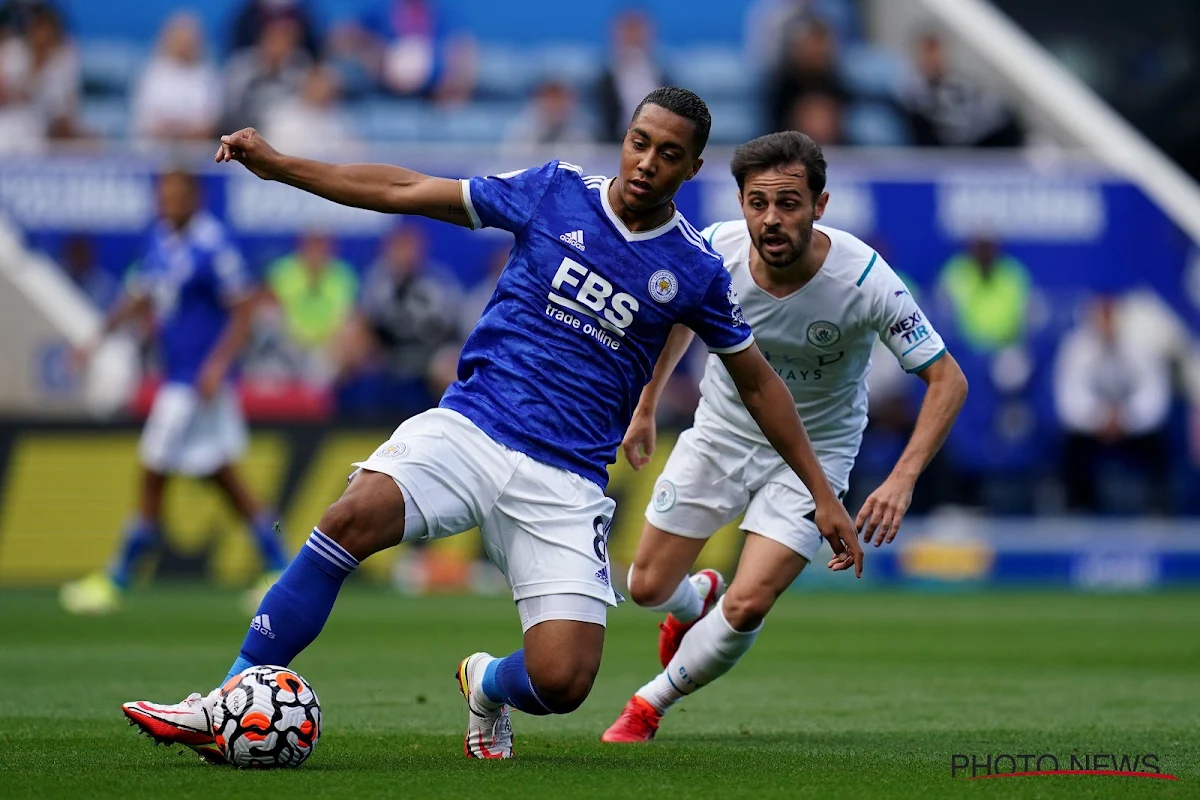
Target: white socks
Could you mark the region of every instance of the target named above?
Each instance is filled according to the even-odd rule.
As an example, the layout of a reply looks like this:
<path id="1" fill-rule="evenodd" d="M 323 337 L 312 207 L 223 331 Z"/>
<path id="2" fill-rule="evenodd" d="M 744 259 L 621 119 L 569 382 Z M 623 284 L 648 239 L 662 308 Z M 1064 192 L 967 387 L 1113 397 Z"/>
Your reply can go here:
<path id="1" fill-rule="evenodd" d="M 740 632 L 733 629 L 723 615 L 723 597 L 714 609 L 691 629 L 684 637 L 678 651 L 665 670 L 635 693 L 663 713 L 682 697 L 715 680 L 729 671 L 751 647 L 762 626 L 748 632 Z"/>
<path id="2" fill-rule="evenodd" d="M 707 575 L 698 573 L 682 580 L 673 593 L 664 603 L 656 606 L 644 606 L 650 610 L 661 613 L 670 613 L 681 622 L 690 622 L 699 618 L 703 610 L 704 599 L 710 590 L 711 581 Z M 631 565 L 628 576 L 629 585 L 633 583 L 633 568 Z"/>

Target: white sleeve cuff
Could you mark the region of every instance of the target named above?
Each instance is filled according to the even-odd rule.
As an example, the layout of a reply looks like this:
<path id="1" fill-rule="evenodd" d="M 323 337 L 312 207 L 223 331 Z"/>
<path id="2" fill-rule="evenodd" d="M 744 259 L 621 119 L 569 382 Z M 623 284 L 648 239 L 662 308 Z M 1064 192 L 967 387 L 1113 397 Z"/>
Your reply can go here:
<path id="1" fill-rule="evenodd" d="M 479 229 L 483 226 L 474 206 L 471 198 L 470 179 L 462 179 L 460 182 L 462 201 L 471 223 L 471 229 L 475 230 Z"/>
<path id="2" fill-rule="evenodd" d="M 710 352 L 715 354 L 722 355 L 737 353 L 749 348 L 756 341 L 752 333 L 747 338 L 738 344 L 731 347 L 723 348 L 709 348 Z"/>

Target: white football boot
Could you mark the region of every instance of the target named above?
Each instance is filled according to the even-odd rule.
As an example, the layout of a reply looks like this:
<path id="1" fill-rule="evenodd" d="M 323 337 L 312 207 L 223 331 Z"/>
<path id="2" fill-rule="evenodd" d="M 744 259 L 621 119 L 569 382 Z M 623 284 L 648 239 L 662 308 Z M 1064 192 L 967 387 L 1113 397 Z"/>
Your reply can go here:
<path id="1" fill-rule="evenodd" d="M 173 745 L 178 744 L 190 747 L 207 761 L 224 763 L 224 759 L 216 745 L 212 727 L 212 708 L 218 689 L 206 696 L 194 692 L 178 704 L 158 704 L 145 701 L 134 701 L 123 704 L 122 710 L 131 725 L 137 727 L 141 733 L 154 740 L 155 744 Z"/>
<path id="2" fill-rule="evenodd" d="M 456 675 L 460 691 L 466 701 L 468 709 L 468 726 L 464 741 L 464 753 L 469 758 L 500 759 L 513 757 L 513 735 L 508 707 L 503 705 L 497 707 L 482 692 L 482 682 L 484 673 L 489 663 L 495 659 L 487 653 L 480 652 L 467 657 L 460 663 Z"/>

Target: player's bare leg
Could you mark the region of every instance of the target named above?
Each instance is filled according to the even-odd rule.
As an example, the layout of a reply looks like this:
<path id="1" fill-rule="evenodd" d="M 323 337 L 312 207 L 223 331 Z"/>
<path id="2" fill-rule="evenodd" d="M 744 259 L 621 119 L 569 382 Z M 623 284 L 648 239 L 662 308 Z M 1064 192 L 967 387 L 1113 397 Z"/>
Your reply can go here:
<path id="1" fill-rule="evenodd" d="M 264 572 L 263 578 L 248 590 L 243 602 L 250 611 L 257 607 L 265 593 L 288 565 L 281 533 L 277 530 L 273 514 L 263 509 L 235 467 L 228 464 L 223 466 L 210 477 L 212 481 L 230 505 L 245 522 L 250 529 L 259 552 Z"/>
<path id="2" fill-rule="evenodd" d="M 708 540 L 682 536 L 666 532 L 647 521 L 644 526 L 634 563 L 629 572 L 629 589 L 631 597 L 638 605 L 667 615 L 660 625 L 659 656 L 664 668 L 677 650 L 684 635 L 702 617 L 714 607 L 725 586 L 724 578 L 714 570 L 702 570 L 689 577 L 688 572 Z"/>
<path id="3" fill-rule="evenodd" d="M 664 713 L 683 697 L 710 683 L 728 672 L 751 647 L 759 632 L 764 619 L 778 598 L 797 578 L 807 563 L 806 559 L 778 542 L 749 532 L 735 578 L 713 612 L 707 615 L 684 636 L 679 648 L 664 670 L 635 694 L 617 720 L 601 737 L 605 742 L 638 742 L 653 738 Z"/>
<path id="4" fill-rule="evenodd" d="M 161 511 L 167 476 L 142 466 L 140 471 L 139 484 L 138 513 L 127 525 L 118 551 L 109 567 L 63 586 L 60 592 L 60 601 L 68 612 L 80 614 L 105 614 L 120 610 L 122 594 L 134 577 L 140 564 L 161 543 Z"/>

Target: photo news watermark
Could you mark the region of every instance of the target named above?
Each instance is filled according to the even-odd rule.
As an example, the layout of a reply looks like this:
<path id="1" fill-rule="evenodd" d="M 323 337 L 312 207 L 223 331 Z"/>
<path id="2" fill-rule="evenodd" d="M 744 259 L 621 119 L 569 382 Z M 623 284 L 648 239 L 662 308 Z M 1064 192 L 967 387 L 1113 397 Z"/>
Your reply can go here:
<path id="1" fill-rule="evenodd" d="M 955 753 L 950 757 L 951 777 L 963 779 L 983 779 L 1075 775 L 1178 780 L 1177 776 L 1167 773 L 1162 767 L 1159 755 L 1152 753 L 1072 753 L 1066 756 L 1049 753 Z"/>

